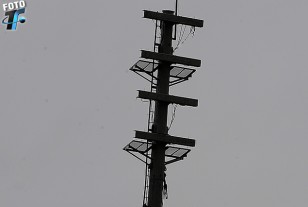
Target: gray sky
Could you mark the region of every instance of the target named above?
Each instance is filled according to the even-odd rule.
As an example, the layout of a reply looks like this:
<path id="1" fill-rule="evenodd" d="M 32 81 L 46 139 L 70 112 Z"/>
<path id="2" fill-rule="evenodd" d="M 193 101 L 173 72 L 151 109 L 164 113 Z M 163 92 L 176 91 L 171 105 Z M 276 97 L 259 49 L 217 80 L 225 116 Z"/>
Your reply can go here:
<path id="1" fill-rule="evenodd" d="M 144 165 L 121 149 L 133 139 L 134 130 L 146 130 L 147 104 L 136 99 L 138 89 L 148 89 L 149 84 L 127 69 L 139 59 L 141 49 L 152 49 L 154 25 L 151 20 L 143 19 L 143 8 L 157 11 L 173 8 L 174 1 L 167 0 L 146 1 L 142 0 L 122 1 L 28 1 L 25 16 L 28 20 L 14 32 L 8 32 L 2 24 L 0 32 L 0 175 L 0 207 L 96 207 L 141 206 L 143 187 Z M 303 0 L 260 0 L 180 1 L 180 15 L 205 19 L 205 27 L 197 30 L 195 36 L 189 39 L 178 50 L 176 54 L 202 59 L 202 66 L 189 81 L 173 87 L 171 93 L 177 95 L 198 98 L 200 107 L 196 108 L 178 108 L 170 134 L 197 139 L 197 145 L 185 160 L 169 166 L 167 173 L 169 197 L 164 206 L 257 207 L 302 207 L 308 204 L 308 153 L 307 149 L 308 115 L 308 40 L 307 18 L 308 2 Z"/>

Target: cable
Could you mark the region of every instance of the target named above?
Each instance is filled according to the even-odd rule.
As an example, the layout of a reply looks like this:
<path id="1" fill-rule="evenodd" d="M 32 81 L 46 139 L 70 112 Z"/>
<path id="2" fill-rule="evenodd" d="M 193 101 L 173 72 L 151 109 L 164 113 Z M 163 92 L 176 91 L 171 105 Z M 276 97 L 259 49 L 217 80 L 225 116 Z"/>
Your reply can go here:
<path id="1" fill-rule="evenodd" d="M 179 39 L 175 48 L 174 51 L 178 48 L 181 42 L 184 35 L 186 28 L 186 24 L 183 31 L 183 25 L 181 25 L 181 29 L 179 35 Z"/>
<path id="2" fill-rule="evenodd" d="M 182 40 L 184 35 L 185 29 L 184 31 L 180 37 L 178 42 L 174 50 L 175 52 L 180 46 L 181 45 L 187 40 L 190 35 L 192 35 L 193 38 L 195 34 L 195 27 L 191 26 L 190 31 L 183 41 Z"/>
<path id="3" fill-rule="evenodd" d="M 178 106 L 178 104 L 175 104 L 173 110 L 172 116 L 168 130 L 170 130 L 172 125 L 175 118 L 176 112 L 176 110 Z"/>

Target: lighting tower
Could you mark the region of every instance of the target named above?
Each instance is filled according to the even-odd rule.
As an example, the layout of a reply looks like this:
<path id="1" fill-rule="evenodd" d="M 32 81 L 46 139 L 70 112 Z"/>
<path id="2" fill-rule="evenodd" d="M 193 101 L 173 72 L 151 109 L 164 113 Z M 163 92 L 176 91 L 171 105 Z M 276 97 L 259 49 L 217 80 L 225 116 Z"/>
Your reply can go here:
<path id="1" fill-rule="evenodd" d="M 155 20 L 155 32 L 154 51 L 141 51 L 141 59 L 129 69 L 151 82 L 151 91 L 138 91 L 138 99 L 149 99 L 148 127 L 148 131 L 135 131 L 135 139 L 125 146 L 124 150 L 146 163 L 144 195 L 143 202 L 143 207 L 161 207 L 163 204 L 163 194 L 166 194 L 167 187 L 165 179 L 166 165 L 184 159 L 191 150 L 186 147 L 195 147 L 195 139 L 172 136 L 168 134 L 169 129 L 167 125 L 168 113 L 168 105 L 173 104 L 196 107 L 198 104 L 198 100 L 179 96 L 169 95 L 169 87 L 187 80 L 195 71 L 194 67 L 201 67 L 201 60 L 177 56 L 173 55 L 174 50 L 172 46 L 172 40 L 176 40 L 176 29 L 178 25 L 190 26 L 192 32 L 197 27 L 203 27 L 203 20 L 194 19 L 176 15 L 173 11 L 167 10 L 162 11 L 162 13 L 144 10 L 144 18 Z M 180 145 L 186 148 L 178 147 Z"/>

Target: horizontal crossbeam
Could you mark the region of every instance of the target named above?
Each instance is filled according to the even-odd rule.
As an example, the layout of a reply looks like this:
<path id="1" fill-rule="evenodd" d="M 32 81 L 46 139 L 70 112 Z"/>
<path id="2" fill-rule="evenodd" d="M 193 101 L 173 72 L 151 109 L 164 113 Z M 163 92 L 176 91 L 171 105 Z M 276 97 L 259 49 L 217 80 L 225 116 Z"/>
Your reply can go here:
<path id="1" fill-rule="evenodd" d="M 144 99 L 148 99 L 152 100 L 161 101 L 169 103 L 173 103 L 185 106 L 189 106 L 196 107 L 198 106 L 198 100 L 189 98 L 176 96 L 164 94 L 144 91 L 139 90 L 138 93 L 138 98 Z"/>
<path id="2" fill-rule="evenodd" d="M 149 51 L 141 50 L 141 56 L 142 58 L 151 59 L 162 61 L 164 61 L 172 63 L 185 65 L 189 66 L 200 67 L 201 65 L 201 60 L 189 58 L 178 56 L 162 53 L 158 53 Z"/>
<path id="3" fill-rule="evenodd" d="M 163 13 L 144 10 L 144 18 L 153 19 L 157 20 L 166 21 L 176 24 L 180 24 L 192 26 L 197 27 L 203 27 L 203 20 L 195 19 L 186 17 Z"/>
<path id="4" fill-rule="evenodd" d="M 147 140 L 163 142 L 168 143 L 180 145 L 194 147 L 195 145 L 195 140 L 193 139 L 178 137 L 162 134 L 145 132 L 139 131 L 135 131 L 135 138 L 143 139 Z"/>

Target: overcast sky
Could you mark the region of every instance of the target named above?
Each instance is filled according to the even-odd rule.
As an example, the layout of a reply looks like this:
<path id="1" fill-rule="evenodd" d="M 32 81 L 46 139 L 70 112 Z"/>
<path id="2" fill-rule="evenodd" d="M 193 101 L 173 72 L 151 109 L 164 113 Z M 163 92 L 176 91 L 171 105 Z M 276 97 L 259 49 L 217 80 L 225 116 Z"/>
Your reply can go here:
<path id="1" fill-rule="evenodd" d="M 136 98 L 138 89 L 148 90 L 150 84 L 128 70 L 140 57 L 140 49 L 152 50 L 154 27 L 153 21 L 142 18 L 144 9 L 156 11 L 174 8 L 174 0 L 86 1 L 66 1 L 56 0 L 48 1 L 28 0 L 25 16 L 28 22 L 18 25 L 17 32 L 7 31 L 3 24 L 0 30 L 0 207 L 117 207 L 122 206 L 131 207 L 142 206 L 144 164 L 121 149 L 133 139 L 134 130 L 146 130 L 147 105 Z M 202 65 L 190 80 L 171 89 L 171 94 L 190 97 L 199 99 L 199 108 L 179 107 L 170 134 L 178 136 L 194 138 L 198 143 L 185 160 L 168 166 L 167 177 L 169 197 L 164 206 L 175 207 L 185 206 L 200 207 L 302 207 L 308 204 L 308 138 L 308 40 L 308 0 L 219 0 L 213 1 L 193 0 L 187 1 L 179 0 L 179 14 L 205 20 L 205 28 L 197 29 L 194 37 L 190 38 L 177 50 L 176 54 L 202 60 Z"/>

